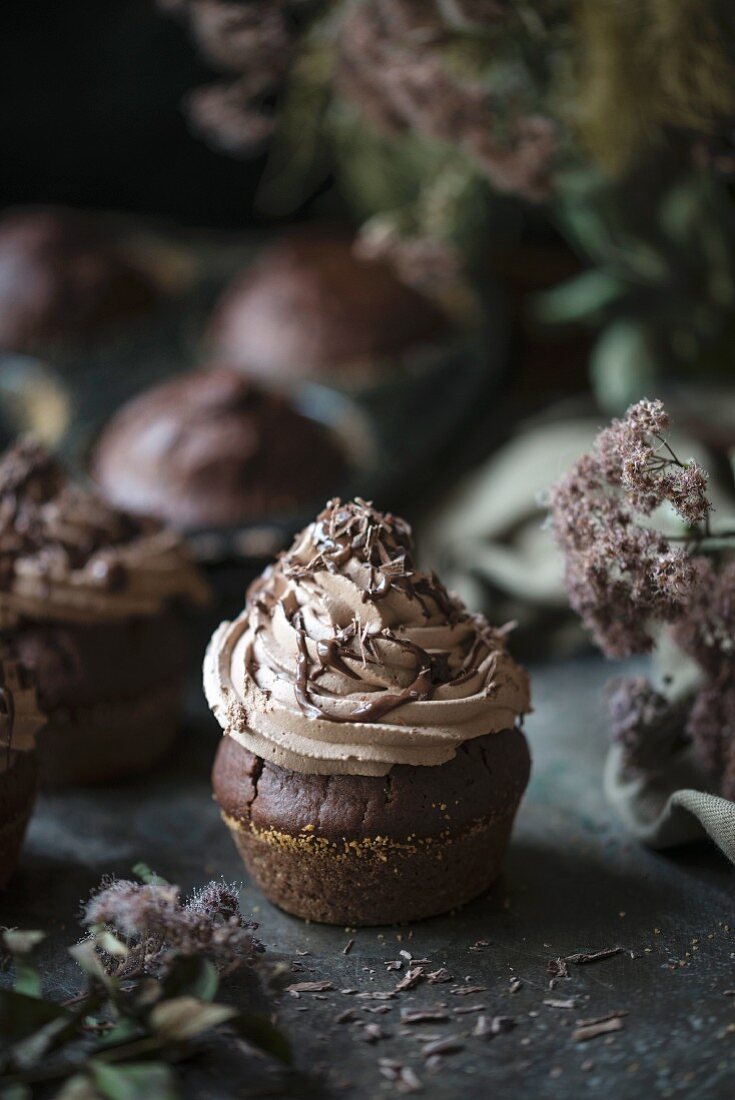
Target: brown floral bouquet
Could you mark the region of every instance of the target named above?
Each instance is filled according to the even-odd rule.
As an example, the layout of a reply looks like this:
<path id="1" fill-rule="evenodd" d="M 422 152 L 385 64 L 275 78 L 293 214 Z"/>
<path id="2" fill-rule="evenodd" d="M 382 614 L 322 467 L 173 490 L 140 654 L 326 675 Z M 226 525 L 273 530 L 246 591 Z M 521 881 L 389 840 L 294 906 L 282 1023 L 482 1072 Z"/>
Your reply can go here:
<path id="1" fill-rule="evenodd" d="M 680 685 L 668 680 L 659 689 L 641 675 L 616 679 L 609 687 L 609 698 L 614 746 L 606 773 L 607 792 L 638 836 L 655 846 L 666 846 L 700 834 L 703 826 L 735 862 L 735 581 L 734 530 L 715 528 L 707 492 L 707 475 L 696 462 L 681 461 L 666 439 L 670 421 L 661 402 L 643 400 L 599 434 L 591 451 L 581 457 L 552 491 L 549 502 L 551 527 L 565 558 L 565 582 L 570 601 L 606 656 L 618 658 L 648 652 L 665 631 L 692 672 Z"/>

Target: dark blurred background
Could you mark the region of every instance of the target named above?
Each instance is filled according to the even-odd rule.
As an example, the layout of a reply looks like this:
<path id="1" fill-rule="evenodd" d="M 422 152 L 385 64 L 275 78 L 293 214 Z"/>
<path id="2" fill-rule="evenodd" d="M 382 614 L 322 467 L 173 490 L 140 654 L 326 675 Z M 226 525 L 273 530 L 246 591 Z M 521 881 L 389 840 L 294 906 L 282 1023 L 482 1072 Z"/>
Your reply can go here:
<path id="1" fill-rule="evenodd" d="M 183 224 L 239 227 L 259 220 L 253 204 L 263 160 L 237 161 L 213 151 L 189 133 L 180 103 L 184 92 L 210 78 L 211 72 L 201 61 L 185 27 L 174 19 L 163 17 L 151 0 L 63 0 L 5 0 L 0 9 L 0 145 L 3 152 L 0 179 L 0 205 L 47 202 L 131 211 L 171 218 Z"/>

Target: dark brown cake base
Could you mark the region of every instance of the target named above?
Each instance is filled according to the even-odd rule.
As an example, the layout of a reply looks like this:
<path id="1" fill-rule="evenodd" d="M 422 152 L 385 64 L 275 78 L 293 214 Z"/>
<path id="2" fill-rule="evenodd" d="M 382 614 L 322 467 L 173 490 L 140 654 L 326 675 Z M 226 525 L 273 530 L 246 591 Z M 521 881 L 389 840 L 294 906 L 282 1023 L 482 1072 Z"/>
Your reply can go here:
<path id="1" fill-rule="evenodd" d="M 35 798 L 37 773 L 35 756 L 31 753 L 12 753 L 8 769 L 0 772 L 0 890 L 6 886 L 16 867 L 20 850 Z"/>
<path id="2" fill-rule="evenodd" d="M 13 636 L 20 660 L 33 674 L 42 708 L 49 721 L 39 735 L 37 746 L 40 780 L 43 785 L 58 786 L 113 783 L 147 770 L 165 756 L 173 744 L 178 724 L 182 681 L 186 671 L 189 625 L 182 615 L 170 614 L 115 624 L 25 624 Z"/>
<path id="3" fill-rule="evenodd" d="M 224 818 L 254 881 L 271 901 L 287 911 L 309 920 L 354 926 L 402 922 L 437 915 L 471 900 L 490 886 L 500 872 L 514 818 L 529 777 L 530 757 L 523 733 L 510 729 L 462 744 L 453 760 L 439 767 L 396 766 L 384 777 L 302 775 L 263 761 L 226 736 L 220 744 L 213 772 L 214 791 Z"/>
<path id="4" fill-rule="evenodd" d="M 60 708 L 49 713 L 49 721 L 38 737 L 39 776 L 42 786 L 53 787 L 114 783 L 144 772 L 153 767 L 170 752 L 178 731 L 180 702 L 182 687 L 178 681 L 149 690 L 147 695 L 138 700 L 111 701 L 73 711 Z"/>

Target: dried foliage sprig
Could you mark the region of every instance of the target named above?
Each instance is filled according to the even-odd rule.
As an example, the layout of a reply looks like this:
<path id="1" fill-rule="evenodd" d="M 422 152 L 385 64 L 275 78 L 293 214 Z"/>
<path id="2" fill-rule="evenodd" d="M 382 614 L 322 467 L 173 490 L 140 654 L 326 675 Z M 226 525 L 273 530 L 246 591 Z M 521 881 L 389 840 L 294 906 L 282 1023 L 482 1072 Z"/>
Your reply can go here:
<path id="1" fill-rule="evenodd" d="M 0 947 L 13 963 L 15 978 L 12 988 L 0 988 L 0 1096 L 29 1097 L 33 1086 L 58 1084 L 63 1099 L 98 1097 L 121 1100 L 134 1096 L 154 1096 L 174 1100 L 180 1095 L 174 1064 L 208 1050 L 214 1035 L 247 1045 L 284 1063 L 291 1061 L 288 1043 L 267 1016 L 215 1001 L 222 977 L 251 962 L 260 947 L 252 934 L 256 926 L 240 912 L 237 888 L 213 881 L 182 904 L 179 889 L 140 867 L 146 882 L 104 880 L 85 907 L 81 923 L 89 930 L 86 938 L 69 950 L 86 978 L 78 994 L 62 1002 L 43 995 L 42 972 L 34 955 L 44 939 L 44 932 L 0 931 Z"/>
<path id="2" fill-rule="evenodd" d="M 630 766 L 649 768 L 690 738 L 701 760 L 727 797 L 735 797 L 735 565 L 728 548 L 735 531 L 714 531 L 710 523 L 712 507 L 707 495 L 707 475 L 696 462 L 681 462 L 666 438 L 670 420 L 661 402 L 644 400 L 631 407 L 625 416 L 600 433 L 593 446 L 554 487 L 550 495 L 550 521 L 554 536 L 564 555 L 566 587 L 572 604 L 607 657 L 622 657 L 651 650 L 659 627 L 667 625 L 680 650 L 700 666 L 703 682 L 688 700 L 670 701 L 642 678 L 623 679 L 610 690 L 613 736 L 623 745 Z M 682 534 L 667 534 L 650 522 L 651 513 L 665 504 L 680 518 Z"/>

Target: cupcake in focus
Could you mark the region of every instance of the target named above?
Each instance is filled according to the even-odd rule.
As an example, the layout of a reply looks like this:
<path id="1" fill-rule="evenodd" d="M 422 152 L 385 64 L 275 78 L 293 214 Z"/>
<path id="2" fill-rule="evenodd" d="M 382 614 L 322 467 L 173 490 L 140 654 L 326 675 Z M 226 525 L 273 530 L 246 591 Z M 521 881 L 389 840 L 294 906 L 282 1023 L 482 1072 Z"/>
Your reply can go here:
<path id="1" fill-rule="evenodd" d="M 21 441 L 0 458 L 0 633 L 11 642 L 21 662 L 32 672 L 47 725 L 37 742 L 41 781 L 56 785 L 112 782 L 144 770 L 166 754 L 174 739 L 178 723 L 179 702 L 187 655 L 187 610 L 207 601 L 207 588 L 178 536 L 151 520 L 138 520 L 110 506 L 98 495 L 71 482 L 58 462 L 32 441 Z"/>
<path id="2" fill-rule="evenodd" d="M 320 424 L 301 414 L 288 400 L 259 387 L 237 371 L 223 368 L 193 372 L 162 383 L 133 399 L 116 414 L 102 432 L 92 459 L 92 474 L 109 500 L 130 512 L 153 515 L 183 531 L 238 525 L 294 513 L 323 496 L 344 477 L 348 461 L 336 439 Z"/>
<path id="3" fill-rule="evenodd" d="M 417 919 L 452 909 L 484 891 L 497 878 L 530 768 L 529 750 L 517 722 L 530 709 L 528 677 L 507 652 L 504 635 L 448 594 L 435 575 L 416 571 L 410 528 L 393 515 L 382 515 L 360 500 L 346 504 L 334 500 L 249 590 L 243 614 L 221 625 L 212 638 L 204 663 L 204 686 L 209 704 L 224 731 L 213 771 L 214 795 L 254 881 L 274 903 L 301 917 L 335 924 L 365 925 Z"/>
<path id="4" fill-rule="evenodd" d="M 291 384 L 309 380 L 334 384 L 348 388 L 392 379 L 404 361 L 453 334 L 448 317 L 432 300 L 398 280 L 390 268 L 382 262 L 356 258 L 349 235 L 308 229 L 290 233 L 268 248 L 226 288 L 209 326 L 208 343 L 213 358 L 275 384 Z"/>
<path id="5" fill-rule="evenodd" d="M 158 299 L 158 291 L 153 280 L 90 215 L 70 209 L 51 207 L 6 210 L 0 221 L 0 349 L 42 357 L 60 354 L 79 344 L 103 334 L 151 309 Z"/>
<path id="6" fill-rule="evenodd" d="M 27 671 L 19 664 L 12 651 L 7 645 L 0 645 L 0 890 L 6 886 L 16 867 L 20 850 L 35 800 L 37 776 L 37 766 L 35 748 L 37 734 L 44 724 L 35 693 Z"/>

